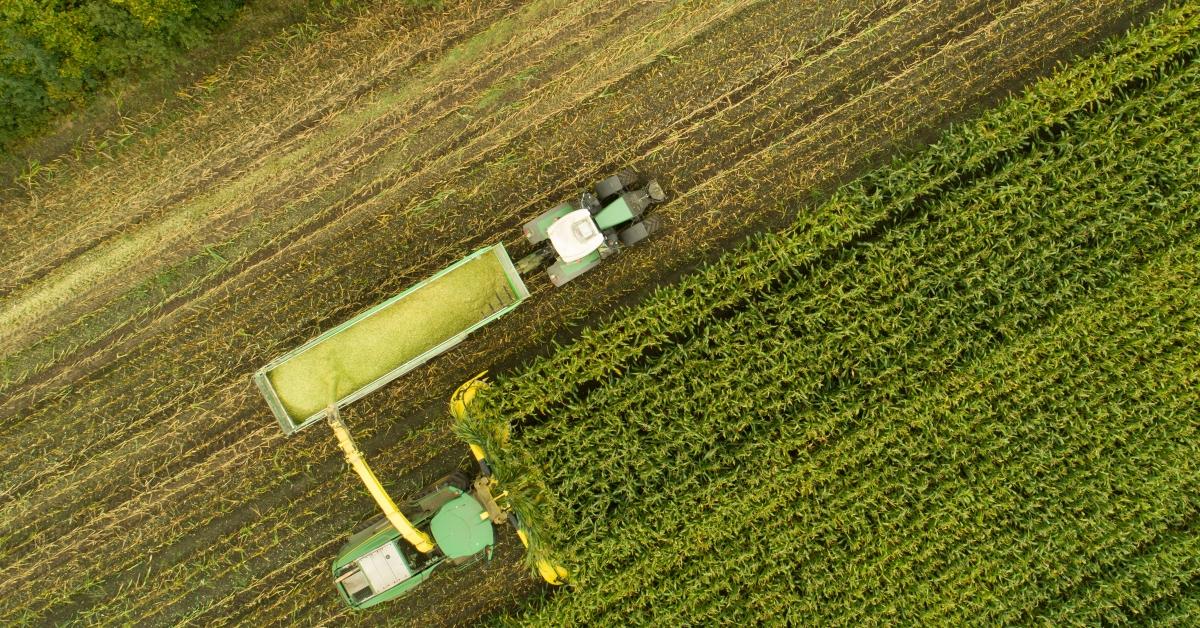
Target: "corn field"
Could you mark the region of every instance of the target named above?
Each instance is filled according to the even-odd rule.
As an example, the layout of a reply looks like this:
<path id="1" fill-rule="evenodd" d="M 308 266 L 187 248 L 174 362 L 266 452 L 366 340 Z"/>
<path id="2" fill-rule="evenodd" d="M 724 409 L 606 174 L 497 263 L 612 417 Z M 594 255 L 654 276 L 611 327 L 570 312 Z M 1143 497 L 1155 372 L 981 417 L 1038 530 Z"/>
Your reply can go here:
<path id="1" fill-rule="evenodd" d="M 1200 4 L 1184 3 L 920 151 L 846 186 L 783 232 L 758 238 L 489 387 L 459 433 L 488 450 L 513 507 L 531 530 L 531 557 L 559 561 L 573 574 L 568 591 L 529 604 L 512 622 L 542 625 L 764 623 L 859 625 L 863 623 L 1087 625 L 1149 621 L 1187 625 L 1200 613 L 1200 309 Z"/>

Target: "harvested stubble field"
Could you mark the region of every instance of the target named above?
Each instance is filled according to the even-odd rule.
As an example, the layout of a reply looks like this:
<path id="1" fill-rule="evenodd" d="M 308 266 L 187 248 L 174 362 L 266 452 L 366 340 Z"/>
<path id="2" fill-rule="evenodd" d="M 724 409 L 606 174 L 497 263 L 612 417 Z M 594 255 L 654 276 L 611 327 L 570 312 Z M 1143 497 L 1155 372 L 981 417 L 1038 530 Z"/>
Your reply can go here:
<path id="1" fill-rule="evenodd" d="M 336 30 L 295 29 L 179 95 L 179 101 L 132 120 L 119 135 L 3 190 L 0 241 L 0 438 L 0 555 L 13 567 L 0 587 L 0 621 L 36 623 L 83 619 L 105 623 L 314 624 L 338 621 L 463 622 L 511 603 L 535 589 L 508 534 L 491 565 L 442 577 L 413 599 L 350 617 L 333 593 L 326 569 L 340 542 L 374 510 L 320 426 L 285 440 L 248 378 L 256 368 L 292 347 L 486 244 L 503 239 L 520 256 L 519 225 L 594 180 L 626 165 L 660 179 L 673 198 L 660 208 L 666 233 L 556 293 L 535 279 L 531 301 L 453 351 L 352 407 L 346 417 L 390 489 L 406 495 L 467 460 L 466 449 L 448 429 L 442 403 L 457 384 L 482 368 L 514 364 L 579 323 L 601 317 L 620 301 L 688 268 L 745 234 L 792 220 L 778 199 L 823 190 L 1040 75 L 1162 4 L 1111 0 L 766 2 L 762 0 L 448 2 L 444 10 L 412 10 L 399 1 L 378 0 Z"/>
<path id="2" fill-rule="evenodd" d="M 587 332 L 579 341 L 514 373 L 484 392 L 460 432 L 490 452 L 492 465 L 531 534 L 536 554 L 573 572 L 573 589 L 525 612 L 519 623 L 534 625 L 708 624 L 858 625 L 880 622 L 921 625 L 1193 623 L 1200 609 L 1200 310 L 1200 5 L 1191 4 L 945 137 L 931 149 L 849 184 L 787 231 L 763 237 Z"/>

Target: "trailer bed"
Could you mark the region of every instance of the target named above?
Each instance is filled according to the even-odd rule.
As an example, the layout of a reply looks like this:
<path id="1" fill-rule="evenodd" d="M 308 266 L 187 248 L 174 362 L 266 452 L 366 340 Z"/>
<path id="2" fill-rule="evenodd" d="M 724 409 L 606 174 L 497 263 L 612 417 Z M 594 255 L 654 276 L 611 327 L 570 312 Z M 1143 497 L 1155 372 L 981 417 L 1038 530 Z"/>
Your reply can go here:
<path id="1" fill-rule="evenodd" d="M 254 377 L 285 432 L 290 434 L 322 418 L 326 407 L 333 401 L 342 406 L 355 401 L 454 346 L 472 332 L 517 306 L 529 294 L 501 243 L 480 250 L 405 291 L 365 311 L 263 367 Z"/>

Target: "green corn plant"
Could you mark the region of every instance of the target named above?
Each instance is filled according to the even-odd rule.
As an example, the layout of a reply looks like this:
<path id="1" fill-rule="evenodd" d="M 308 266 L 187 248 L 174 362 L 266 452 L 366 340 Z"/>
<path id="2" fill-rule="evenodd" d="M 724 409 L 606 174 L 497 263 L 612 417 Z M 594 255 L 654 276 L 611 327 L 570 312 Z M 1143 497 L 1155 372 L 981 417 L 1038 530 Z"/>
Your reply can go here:
<path id="1" fill-rule="evenodd" d="M 1183 420 L 1196 405 L 1196 356 L 1184 350 L 1198 336 L 1194 304 L 1200 225 L 1197 191 L 1200 9 L 1182 4 L 1108 48 L 945 137 L 934 147 L 844 187 L 815 215 L 824 220 L 852 217 L 831 237 L 807 216 L 783 233 L 761 237 L 502 381 L 480 397 L 479 426 L 465 437 L 481 444 L 489 433 L 501 464 L 511 464 L 514 492 L 540 512 L 528 517 L 545 554 L 571 567 L 577 588 L 525 611 L 529 622 L 779 620 L 786 608 L 792 621 L 862 622 L 872 616 L 922 622 L 1017 621 L 1075 613 L 1120 618 L 1184 587 L 1199 501 L 1195 497 L 1195 424 Z M 1101 590 L 1123 600 L 1124 611 L 1107 606 Z"/>

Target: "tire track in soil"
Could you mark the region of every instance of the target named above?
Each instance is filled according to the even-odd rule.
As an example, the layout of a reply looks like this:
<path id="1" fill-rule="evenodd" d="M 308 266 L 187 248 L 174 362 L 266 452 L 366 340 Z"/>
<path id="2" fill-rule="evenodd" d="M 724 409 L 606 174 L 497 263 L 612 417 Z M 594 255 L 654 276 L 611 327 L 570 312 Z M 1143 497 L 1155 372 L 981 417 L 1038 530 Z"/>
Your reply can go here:
<path id="1" fill-rule="evenodd" d="M 966 14 L 944 11 L 933 3 L 925 3 L 928 13 L 912 15 L 902 12 L 889 15 L 884 22 L 906 32 L 920 19 L 938 19 L 935 24 L 917 32 L 913 40 L 869 58 L 855 56 L 856 66 L 832 82 L 818 84 L 813 94 L 799 94 L 813 87 L 806 80 L 809 68 L 831 60 L 824 53 L 800 66 L 792 59 L 787 59 L 739 92 L 749 92 L 724 96 L 711 115 L 681 131 L 666 130 L 652 137 L 651 141 L 635 145 L 630 154 L 605 161 L 599 169 L 616 169 L 622 163 L 643 163 L 652 159 L 666 162 L 670 155 L 676 161 L 687 159 L 703 165 L 699 169 L 678 171 L 673 177 L 674 188 L 691 190 L 742 161 L 765 143 L 770 144 L 796 128 L 809 125 L 854 97 L 855 91 L 844 86 L 886 80 L 906 64 L 919 62 L 924 56 L 906 56 L 927 47 L 936 52 L 954 41 L 952 36 L 974 31 L 994 17 L 994 8 L 970 4 Z M 752 134 L 746 141 L 736 141 L 743 132 Z M 824 108 L 815 106 L 817 100 L 825 104 Z"/>

